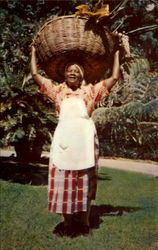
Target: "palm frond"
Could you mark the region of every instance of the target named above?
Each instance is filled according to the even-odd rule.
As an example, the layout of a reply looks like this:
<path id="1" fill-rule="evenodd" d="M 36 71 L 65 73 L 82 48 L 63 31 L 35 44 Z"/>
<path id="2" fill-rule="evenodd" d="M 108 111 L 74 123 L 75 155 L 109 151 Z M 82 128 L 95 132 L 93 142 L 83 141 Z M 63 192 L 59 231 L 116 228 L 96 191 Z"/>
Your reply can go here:
<path id="1" fill-rule="evenodd" d="M 125 33 L 129 35 L 130 34 L 139 33 L 143 33 L 158 29 L 158 25 L 156 24 L 154 25 L 150 25 L 138 28 L 127 32 Z"/>
<path id="2" fill-rule="evenodd" d="M 120 11 L 125 8 L 126 4 L 127 4 L 128 0 L 124 0 L 122 1 L 111 11 L 111 15 L 110 18 L 112 19 L 117 16 Z"/>

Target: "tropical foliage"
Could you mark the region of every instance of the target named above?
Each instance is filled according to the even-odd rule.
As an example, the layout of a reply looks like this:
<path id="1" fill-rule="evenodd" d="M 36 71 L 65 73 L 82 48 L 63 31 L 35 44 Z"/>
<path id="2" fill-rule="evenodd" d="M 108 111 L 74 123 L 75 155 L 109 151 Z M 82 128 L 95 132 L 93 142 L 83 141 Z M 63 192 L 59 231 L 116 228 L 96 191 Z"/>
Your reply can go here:
<path id="1" fill-rule="evenodd" d="M 106 108 L 99 108 L 94 112 L 93 117 L 96 123 L 98 134 L 100 141 L 100 152 L 102 156 L 113 156 L 139 159 L 151 159 L 157 161 L 158 159 L 157 141 L 158 135 L 158 100 L 154 100 L 146 104 L 142 104 L 141 102 L 134 102 L 124 105 L 120 107 Z"/>
<path id="2" fill-rule="evenodd" d="M 124 157 L 158 160 L 157 142 L 158 136 L 158 73 L 149 72 L 149 65 L 145 58 L 134 56 L 133 57 L 121 65 L 122 79 L 114 87 L 111 91 L 111 94 L 98 105 L 100 107 L 94 112 L 93 117 L 96 123 L 101 145 L 101 154 L 105 156 L 112 155 Z"/>

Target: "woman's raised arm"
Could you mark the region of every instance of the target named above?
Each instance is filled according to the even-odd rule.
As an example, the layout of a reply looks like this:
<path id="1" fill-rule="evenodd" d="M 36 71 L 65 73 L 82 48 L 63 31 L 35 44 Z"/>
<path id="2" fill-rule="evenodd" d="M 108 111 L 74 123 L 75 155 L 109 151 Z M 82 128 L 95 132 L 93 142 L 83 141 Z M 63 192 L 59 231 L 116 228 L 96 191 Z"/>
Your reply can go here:
<path id="1" fill-rule="evenodd" d="M 39 74 L 37 68 L 36 51 L 34 46 L 32 46 L 32 53 L 31 58 L 30 69 L 33 79 L 37 82 L 40 87 L 39 92 L 45 96 L 50 100 L 53 102 L 55 102 L 56 96 L 59 88 L 59 84 L 58 86 L 53 83 L 50 79 L 44 77 Z"/>
<path id="2" fill-rule="evenodd" d="M 119 61 L 120 55 L 120 51 L 121 49 L 121 52 L 127 56 L 130 56 L 130 51 L 128 39 L 128 36 L 125 35 L 121 33 L 117 33 L 119 34 L 115 34 L 119 37 L 120 44 L 120 50 L 118 50 L 115 52 L 114 57 L 112 73 L 111 78 L 110 76 L 107 80 L 106 78 L 106 85 L 108 90 L 110 90 L 115 84 L 119 79 L 120 75 L 120 59 Z"/>
<path id="3" fill-rule="evenodd" d="M 50 81 L 51 83 L 51 80 L 42 76 L 38 73 L 37 65 L 36 50 L 34 46 L 32 46 L 31 49 L 31 56 L 30 69 L 33 79 L 41 86 L 43 83 L 47 81 L 47 82 Z"/>
<path id="4" fill-rule="evenodd" d="M 114 55 L 113 64 L 112 73 L 110 77 L 97 83 L 94 85 L 93 86 L 94 99 L 95 103 L 99 102 L 100 101 L 106 97 L 109 93 L 110 90 L 115 84 L 119 79 L 120 75 L 120 64 L 119 60 L 120 56 L 120 52 L 127 56 L 130 56 L 130 50 L 128 40 L 128 36 L 124 35 L 120 33 L 115 34 L 115 35 L 119 36 L 119 40 L 120 44 L 119 44 L 120 49 L 116 51 Z"/>
<path id="5" fill-rule="evenodd" d="M 113 64 L 112 75 L 108 78 L 106 80 L 106 86 L 108 91 L 113 87 L 118 80 L 120 75 L 120 67 L 119 56 L 120 52 L 121 51 L 117 50 L 114 55 L 114 60 Z"/>

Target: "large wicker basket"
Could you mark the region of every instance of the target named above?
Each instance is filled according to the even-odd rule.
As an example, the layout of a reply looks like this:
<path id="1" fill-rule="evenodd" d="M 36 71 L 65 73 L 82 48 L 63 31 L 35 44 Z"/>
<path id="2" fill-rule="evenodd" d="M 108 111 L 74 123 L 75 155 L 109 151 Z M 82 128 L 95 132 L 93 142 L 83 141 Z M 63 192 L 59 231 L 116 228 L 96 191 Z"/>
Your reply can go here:
<path id="1" fill-rule="evenodd" d="M 39 31 L 36 35 L 33 40 L 33 44 L 35 45 L 37 51 L 37 55 L 39 59 L 40 66 L 44 69 L 48 76 L 56 81 L 60 82 L 64 81 L 64 70 L 67 63 L 72 62 L 76 62 L 80 63 L 83 67 L 85 71 L 85 78 L 87 83 L 92 82 L 98 81 L 102 76 L 109 66 L 111 60 L 114 47 L 112 36 L 107 27 L 101 26 L 94 21 L 85 17 L 77 17 L 73 15 L 70 16 L 62 16 L 54 18 L 47 22 Z"/>

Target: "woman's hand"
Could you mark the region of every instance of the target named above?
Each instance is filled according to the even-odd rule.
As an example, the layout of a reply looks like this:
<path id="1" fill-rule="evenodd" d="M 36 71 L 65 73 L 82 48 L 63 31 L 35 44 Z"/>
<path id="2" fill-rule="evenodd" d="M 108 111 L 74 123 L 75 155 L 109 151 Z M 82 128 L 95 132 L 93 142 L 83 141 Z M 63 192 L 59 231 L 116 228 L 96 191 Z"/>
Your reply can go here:
<path id="1" fill-rule="evenodd" d="M 130 50 L 129 41 L 129 37 L 126 35 L 122 33 L 118 33 L 117 31 L 113 33 L 114 39 L 118 41 L 117 44 L 117 50 L 119 50 L 122 58 L 123 55 L 123 57 L 126 56 L 126 57 L 130 56 Z"/>
<path id="2" fill-rule="evenodd" d="M 123 54 L 126 56 L 130 56 L 130 50 L 129 41 L 129 37 L 127 35 L 120 33 L 118 33 L 119 39 L 119 45 Z"/>

